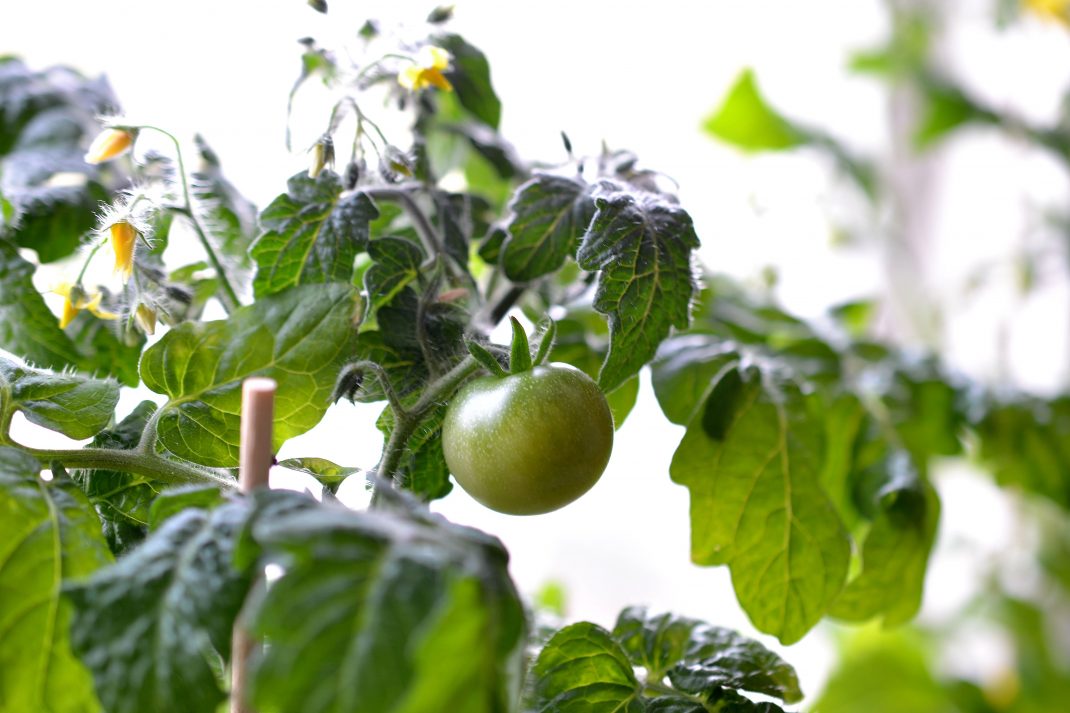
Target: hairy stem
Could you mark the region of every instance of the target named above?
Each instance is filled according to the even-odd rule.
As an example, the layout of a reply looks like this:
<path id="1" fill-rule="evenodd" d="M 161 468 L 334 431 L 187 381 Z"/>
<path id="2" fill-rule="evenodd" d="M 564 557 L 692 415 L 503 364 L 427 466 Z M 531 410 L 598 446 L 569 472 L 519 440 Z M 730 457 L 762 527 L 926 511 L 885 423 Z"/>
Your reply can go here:
<path id="1" fill-rule="evenodd" d="M 237 295 L 227 276 L 226 271 L 193 209 L 189 186 L 180 143 L 174 135 L 167 131 L 155 126 L 143 126 L 139 128 L 154 130 L 168 137 L 174 145 L 176 150 L 177 170 L 181 183 L 184 205 L 180 212 L 188 218 L 209 260 L 216 272 L 220 287 L 219 299 L 228 315 L 241 305 Z"/>
<path id="2" fill-rule="evenodd" d="M 13 446 L 20 448 L 44 463 L 61 462 L 65 467 L 95 470 L 113 470 L 145 476 L 161 482 L 178 484 L 187 483 L 209 483 L 230 489 L 237 488 L 237 482 L 224 473 L 192 464 L 165 459 L 154 454 L 144 452 L 138 449 L 128 450 L 97 448 L 69 449 L 39 449 L 22 446 L 11 442 Z"/>

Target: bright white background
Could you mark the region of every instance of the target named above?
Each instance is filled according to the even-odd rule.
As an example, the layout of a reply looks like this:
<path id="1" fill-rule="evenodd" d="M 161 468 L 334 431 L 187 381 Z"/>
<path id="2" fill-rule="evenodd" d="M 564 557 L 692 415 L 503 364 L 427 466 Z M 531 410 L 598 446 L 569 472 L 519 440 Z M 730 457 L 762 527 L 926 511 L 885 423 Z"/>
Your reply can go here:
<path id="1" fill-rule="evenodd" d="M 943 146 L 928 163 L 928 209 L 912 242 L 919 252 L 911 276 L 911 295 L 944 310 L 936 327 L 912 314 L 886 262 L 887 215 L 875 214 L 822 157 L 804 151 L 788 156 L 745 158 L 702 135 L 699 126 L 744 66 L 754 66 L 769 101 L 788 115 L 831 132 L 853 148 L 886 160 L 890 155 L 887 89 L 845 71 L 848 53 L 878 43 L 889 28 L 882 4 L 874 0 L 777 0 L 621 2 L 459 0 L 454 27 L 487 53 L 503 108 L 502 130 L 526 158 L 560 158 L 560 130 L 566 130 L 579 153 L 596 153 L 601 143 L 636 150 L 643 163 L 678 180 L 682 202 L 696 220 L 705 264 L 751 281 L 769 266 L 779 273 L 778 296 L 789 309 L 811 317 L 844 298 L 895 295 L 881 329 L 910 345 L 943 348 L 955 367 L 990 384 L 1016 384 L 1050 394 L 1067 383 L 1069 318 L 1065 252 L 1042 263 L 1048 278 L 1029 296 L 1016 292 L 1013 271 L 997 268 L 985 290 L 968 292 L 969 279 L 988 263 L 1008 264 L 1024 245 L 1055 244 L 1038 224 L 1038 210 L 1064 202 L 1070 187 L 1062 169 L 1035 149 L 985 131 L 970 131 Z M 187 138 L 199 130 L 216 150 L 230 179 L 261 207 L 284 189 L 285 178 L 306 165 L 304 153 L 288 154 L 283 145 L 286 95 L 299 69 L 299 37 L 312 36 L 330 48 L 352 38 L 366 16 L 421 21 L 432 3 L 330 1 L 331 14 L 321 17 L 299 0 L 3 1 L 0 11 L 0 53 L 20 54 L 36 67 L 66 62 L 90 74 L 107 73 L 128 114 L 169 128 Z M 753 632 L 733 595 L 726 569 L 697 569 L 688 562 L 688 493 L 668 480 L 668 463 L 681 431 L 662 418 L 645 379 L 639 405 L 620 432 L 608 472 L 590 494 L 562 511 L 533 519 L 500 516 L 481 508 L 458 490 L 435 507 L 453 519 L 500 535 L 512 553 L 512 571 L 521 589 L 529 594 L 551 579 L 566 585 L 570 616 L 608 624 L 623 605 L 642 603 Z M 990 22 L 991 2 L 955 2 L 943 56 L 951 70 L 984 99 L 1040 122 L 1053 121 L 1070 75 L 1070 34 L 1031 19 L 998 33 Z M 922 618 L 938 619 L 955 610 L 977 583 L 978 564 L 1006 545 L 1017 526 L 1008 503 L 964 464 L 948 464 L 938 481 L 946 509 Z M 374 464 L 381 442 L 372 424 L 379 407 L 336 406 L 316 432 L 288 443 L 280 457 L 319 456 L 362 468 Z M 820 628 L 787 652 L 809 694 L 817 693 L 833 659 L 829 634 Z M 968 642 L 958 668 L 977 675 L 999 664 L 999 648 Z M 42 436 L 25 429 L 22 439 L 40 444 Z M 847 234 L 849 244 L 833 249 L 833 239 Z M 132 406 L 143 394 L 130 394 L 123 403 Z"/>

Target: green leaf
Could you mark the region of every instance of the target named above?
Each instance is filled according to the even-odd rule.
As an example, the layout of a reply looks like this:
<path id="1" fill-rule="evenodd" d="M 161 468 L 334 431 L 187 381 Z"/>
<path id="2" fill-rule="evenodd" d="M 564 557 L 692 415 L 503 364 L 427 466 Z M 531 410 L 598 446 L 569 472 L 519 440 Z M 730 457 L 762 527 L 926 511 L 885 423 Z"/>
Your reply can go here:
<path id="1" fill-rule="evenodd" d="M 327 410 L 339 368 L 355 354 L 356 327 L 361 311 L 361 299 L 349 285 L 329 284 L 297 287 L 259 300 L 232 313 L 226 320 L 200 323 L 182 323 L 144 353 L 140 367 L 145 386 L 170 398 L 160 411 L 157 442 L 179 457 L 209 466 L 230 467 L 238 464 L 241 389 L 243 380 L 252 376 L 266 376 L 277 381 L 273 442 L 277 450 L 285 440 L 311 429 Z"/>
<path id="2" fill-rule="evenodd" d="M 955 385 L 931 363 L 923 363 L 898 370 L 893 375 L 887 390 L 882 398 L 891 420 L 905 447 L 921 461 L 933 456 L 956 456 L 962 451 L 961 436 L 966 421 L 963 395 Z"/>
<path id="3" fill-rule="evenodd" d="M 358 513 L 330 504 L 291 508 L 254 521 L 252 538 L 272 556 L 283 556 L 287 568 L 252 613 L 253 628 L 271 641 L 253 675 L 253 702 L 260 713 L 317 713 L 328 711 L 439 713 L 444 710 L 474 713 L 511 710 L 517 697 L 524 624 L 523 611 L 506 569 L 507 555 L 499 542 L 480 532 L 452 525 L 403 498 L 383 509 Z"/>
<path id="4" fill-rule="evenodd" d="M 587 185 L 576 179 L 539 173 L 518 188 L 508 207 L 510 217 L 507 226 L 508 236 L 502 247 L 501 263 L 508 277 L 517 283 L 530 281 L 559 269 L 566 259 L 573 255 L 594 214 L 594 205 Z"/>
<path id="5" fill-rule="evenodd" d="M 654 356 L 659 343 L 668 335 L 672 327 L 686 328 L 689 323 L 691 300 L 697 288 L 691 267 L 691 251 L 700 246 L 690 216 L 677 206 L 656 195 L 614 192 L 595 197 L 596 212 L 577 254 L 578 263 L 587 271 L 601 270 L 594 305 L 597 311 L 610 317 L 610 348 L 599 376 L 599 385 L 608 393 L 635 373 Z"/>
<path id="6" fill-rule="evenodd" d="M 61 433 L 73 439 L 89 438 L 105 428 L 112 418 L 119 396 L 119 385 L 113 381 L 95 379 L 72 373 L 59 373 L 22 366 L 0 357 L 0 402 L 4 402 L 4 407 L 21 411 L 30 422 Z"/>
<path id="7" fill-rule="evenodd" d="M 443 403 L 428 414 L 421 426 L 406 442 L 404 451 L 399 460 L 396 472 L 390 474 L 396 484 L 426 501 L 442 498 L 449 494 L 453 487 L 442 447 L 442 424 L 448 404 Z M 394 427 L 394 416 L 391 407 L 386 407 L 376 422 L 377 429 L 388 439 Z"/>
<path id="8" fill-rule="evenodd" d="M 157 495 L 159 486 L 149 479 L 123 471 L 95 470 L 71 470 L 71 478 L 77 482 L 96 509 L 102 523 L 104 535 L 114 553 L 120 553 L 141 541 L 146 534 L 151 506 Z M 97 434 L 89 445 L 93 447 L 129 450 L 137 447 L 147 423 L 156 410 L 156 405 L 149 401 L 142 401 L 118 424 Z"/>
<path id="9" fill-rule="evenodd" d="M 759 89 L 752 69 L 746 69 L 738 77 L 719 108 L 703 124 L 704 130 L 712 136 L 748 152 L 775 151 L 794 148 L 807 142 L 806 134 L 793 125 L 768 104 Z"/>
<path id="10" fill-rule="evenodd" d="M 626 654 L 606 630 L 592 623 L 582 622 L 561 629 L 549 640 L 538 656 L 532 673 L 535 678 L 533 709 L 539 713 L 642 713 L 645 707 L 641 695 L 642 690 Z"/>
<path id="11" fill-rule="evenodd" d="M 886 626 L 902 624 L 913 618 L 920 606 L 928 560 L 935 537 L 939 518 L 940 502 L 934 489 L 917 470 L 906 453 L 894 454 L 880 464 L 875 483 L 870 485 L 872 506 L 876 513 L 861 549 L 862 570 L 847 586 L 836 600 L 830 612 L 834 617 L 859 622 L 881 615 Z"/>
<path id="12" fill-rule="evenodd" d="M 823 432 L 821 421 L 811 417 L 799 388 L 792 383 L 778 383 L 752 369 L 723 371 L 719 380 L 710 385 L 705 403 L 693 417 L 669 468 L 673 481 L 688 487 L 691 495 L 692 561 L 702 565 L 728 564 L 738 600 L 758 630 L 775 635 L 786 645 L 800 639 L 827 611 L 844 586 L 851 544 L 832 503 L 821 488 Z"/>
<path id="13" fill-rule="evenodd" d="M 250 573 L 237 571 L 232 564 L 235 541 L 249 510 L 248 503 L 233 502 L 209 512 L 187 508 L 155 531 L 145 542 L 108 568 L 99 570 L 84 583 L 67 586 L 66 593 L 75 606 L 71 630 L 72 647 L 91 670 L 100 700 L 109 713 L 213 713 L 225 697 L 216 675 L 218 656 L 225 661 L 229 656 L 232 626 L 252 581 Z"/>
<path id="14" fill-rule="evenodd" d="M 241 195 L 223 174 L 218 157 L 201 136 L 197 134 L 194 138 L 201 163 L 200 169 L 191 174 L 190 191 L 195 211 L 218 253 L 225 257 L 228 262 L 228 278 L 242 285 L 244 279 L 235 280 L 236 272 L 239 276 L 249 270 L 252 264 L 249 248 L 257 232 L 257 212 L 255 206 Z"/>
<path id="15" fill-rule="evenodd" d="M 364 275 L 364 287 L 368 294 L 369 308 L 375 309 L 391 301 L 398 292 L 418 277 L 420 273 L 420 266 L 424 259 L 423 251 L 418 245 L 406 239 L 391 237 L 384 237 L 368 242 L 367 250 L 373 262 Z"/>
<path id="16" fill-rule="evenodd" d="M 100 204 L 108 201 L 108 193 L 101 184 L 88 178 L 83 186 L 31 186 L 10 194 L 16 215 L 13 221 L 15 229 L 11 231 L 11 239 L 20 247 L 33 249 L 42 263 L 54 262 L 73 254 L 83 243 L 83 239 L 95 228 Z"/>
<path id="17" fill-rule="evenodd" d="M 338 488 L 345 479 L 352 475 L 360 472 L 361 468 L 340 466 L 326 459 L 313 457 L 287 459 L 279 462 L 279 466 L 292 470 L 305 473 L 314 477 L 331 493 L 337 493 Z"/>
<path id="18" fill-rule="evenodd" d="M 70 604 L 60 597 L 62 581 L 87 575 L 111 560 L 91 506 L 69 480 L 57 479 L 47 483 L 39 479 L 40 463 L 18 450 L 0 447 L 0 710 L 10 713 L 37 711 L 57 713 L 91 713 L 100 710 L 88 672 L 70 650 L 69 638 Z"/>
<path id="19" fill-rule="evenodd" d="M 998 117 L 978 105 L 960 89 L 946 82 L 933 80 L 924 84 L 923 88 L 924 106 L 924 113 L 913 137 L 915 147 L 919 150 L 927 149 L 956 129 L 968 123 L 998 123 Z"/>
<path id="20" fill-rule="evenodd" d="M 190 484 L 171 488 L 161 491 L 152 502 L 149 511 L 149 530 L 157 530 L 172 517 L 189 508 L 198 508 L 204 510 L 211 510 L 226 502 L 223 492 L 218 487 L 211 485 Z"/>
<path id="21" fill-rule="evenodd" d="M 613 634 L 634 663 L 647 669 L 652 680 L 661 680 L 666 674 L 677 691 L 716 698 L 724 689 L 749 691 L 779 698 L 788 702 L 797 702 L 802 696 L 794 669 L 777 655 L 755 641 L 728 629 L 712 626 L 698 620 L 665 614 L 650 616 L 644 607 L 629 607 L 620 613 Z"/>
<path id="22" fill-rule="evenodd" d="M 686 426 L 691 420 L 696 410 L 704 403 L 703 395 L 708 385 L 716 380 L 721 372 L 739 363 L 739 354 L 733 350 L 732 345 L 713 341 L 702 335 L 683 335 L 667 340 L 660 346 L 656 360 L 651 364 L 652 383 L 658 403 L 666 417 L 673 423 Z"/>
<path id="23" fill-rule="evenodd" d="M 254 282 L 254 291 L 257 297 L 278 293 L 288 287 L 311 283 L 334 282 L 349 283 L 352 279 L 355 257 L 366 247 L 369 237 L 369 223 L 380 214 L 366 194 L 359 192 L 343 196 L 340 178 L 331 171 L 324 171 L 313 180 L 304 171 L 289 178 L 287 193 L 277 197 L 259 216 L 263 232 L 251 247 L 251 254 L 258 267 Z"/>
<path id="24" fill-rule="evenodd" d="M 57 318 L 48 308 L 33 282 L 34 266 L 19 256 L 15 246 L 0 238 L 0 348 L 17 355 L 36 365 L 58 370 L 81 365 L 82 360 L 70 338 L 59 327 Z"/>
<path id="25" fill-rule="evenodd" d="M 484 54 L 457 34 L 443 33 L 431 37 L 431 43 L 448 51 L 452 56 L 451 69 L 444 74 L 453 86 L 460 104 L 477 119 L 493 129 L 498 129 L 501 113 L 501 103 L 494 90 L 491 81 L 489 64 Z"/>

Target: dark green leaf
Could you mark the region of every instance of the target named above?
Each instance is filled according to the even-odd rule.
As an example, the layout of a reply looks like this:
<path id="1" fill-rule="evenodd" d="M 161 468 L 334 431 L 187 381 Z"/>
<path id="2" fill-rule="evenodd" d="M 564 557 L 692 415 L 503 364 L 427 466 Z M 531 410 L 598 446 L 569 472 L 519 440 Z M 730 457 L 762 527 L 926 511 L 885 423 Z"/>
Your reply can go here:
<path id="1" fill-rule="evenodd" d="M 642 713 L 645 707 L 641 696 L 642 688 L 625 653 L 608 632 L 595 624 L 581 622 L 562 629 L 550 639 L 539 654 L 532 673 L 535 678 L 533 709 L 539 713 Z"/>
<path id="2" fill-rule="evenodd" d="M 424 254 L 419 246 L 405 238 L 383 237 L 370 242 L 367 248 L 369 255 L 374 262 L 364 275 L 364 287 L 368 294 L 369 309 L 375 309 L 391 301 L 398 292 L 419 276 L 420 266 L 424 259 Z"/>
<path id="3" fill-rule="evenodd" d="M 141 541 L 146 533 L 150 517 L 150 509 L 160 487 L 150 479 L 125 472 L 93 469 L 95 470 L 71 470 L 71 478 L 79 484 L 100 515 L 105 536 L 113 552 L 120 553 Z M 149 401 L 142 401 L 118 424 L 97 434 L 89 445 L 93 447 L 128 450 L 138 446 L 146 425 L 156 410 L 155 404 Z"/>
<path id="4" fill-rule="evenodd" d="M 357 513 L 332 505 L 291 508 L 254 521 L 252 536 L 270 554 L 284 556 L 285 574 L 273 584 L 253 614 L 254 628 L 272 642 L 254 671 L 253 699 L 260 713 L 314 713 L 340 711 L 424 713 L 506 711 L 516 702 L 524 624 L 522 608 L 506 570 L 506 553 L 498 541 L 479 532 L 454 526 L 402 499 L 386 509 Z"/>
<path id="5" fill-rule="evenodd" d="M 576 256 L 580 266 L 589 271 L 601 270 L 594 305 L 595 309 L 610 318 L 610 348 L 599 376 L 599 385 L 608 393 L 638 371 L 654 355 L 659 343 L 668 335 L 671 327 L 684 328 L 689 324 L 691 302 L 696 286 L 691 266 L 691 253 L 699 244 L 690 216 L 677 206 L 653 194 L 632 195 L 617 192 L 595 198 L 597 210 Z"/>
<path id="6" fill-rule="evenodd" d="M 214 485 L 205 485 L 192 484 L 171 488 L 161 491 L 152 502 L 149 511 L 148 525 L 150 530 L 157 530 L 168 520 L 188 508 L 198 508 L 204 510 L 210 510 L 226 502 L 222 491 Z"/>
<path id="7" fill-rule="evenodd" d="M 926 83 L 923 88 L 924 106 L 924 114 L 914 134 L 914 145 L 920 150 L 927 149 L 954 130 L 970 122 L 987 123 L 995 123 L 999 119 L 989 111 L 979 106 L 960 89 L 946 82 L 934 80 Z"/>
<path id="8" fill-rule="evenodd" d="M 939 519 L 940 503 L 934 489 L 917 470 L 906 453 L 895 453 L 877 466 L 877 472 L 867 488 L 875 515 L 863 542 L 861 552 L 862 570 L 847 586 L 834 603 L 830 612 L 833 616 L 850 621 L 864 621 L 880 615 L 887 626 L 902 624 L 912 619 L 920 606 L 926 570 Z"/>
<path id="9" fill-rule="evenodd" d="M 340 178 L 331 171 L 324 171 L 314 180 L 302 171 L 288 180 L 288 192 L 277 197 L 259 216 L 263 232 L 252 245 L 251 254 L 258 267 L 253 289 L 258 297 L 279 292 L 289 287 L 308 283 L 339 282 L 349 283 L 352 278 L 355 256 L 366 247 L 369 237 L 369 223 L 380 214 L 366 194 L 358 192 L 343 196 Z"/>
<path id="10" fill-rule="evenodd" d="M 501 111 L 501 104 L 493 88 L 491 81 L 489 64 L 484 54 L 457 34 L 445 33 L 432 36 L 431 43 L 445 49 L 452 55 L 452 68 L 444 74 L 451 83 L 462 106 L 476 118 L 493 129 L 497 129 L 500 121 Z"/>
<path id="11" fill-rule="evenodd" d="M 34 186 L 10 193 L 15 212 L 14 228 L 11 232 L 11 239 L 20 247 L 33 249 L 43 264 L 62 259 L 74 253 L 83 243 L 84 239 L 96 226 L 96 215 L 101 203 L 108 201 L 108 194 L 102 185 L 88 178 L 83 186 Z"/>
<path id="12" fill-rule="evenodd" d="M 140 367 L 145 386 L 170 398 L 160 411 L 157 442 L 179 457 L 209 466 L 229 467 L 237 465 L 242 381 L 251 376 L 267 376 L 277 382 L 274 428 L 274 442 L 276 449 L 287 439 L 304 432 L 316 424 L 327 410 L 340 366 L 355 354 L 356 322 L 361 313 L 361 299 L 349 285 L 329 284 L 298 287 L 261 299 L 232 313 L 226 320 L 201 323 L 182 323 L 144 353 Z"/>
<path id="13" fill-rule="evenodd" d="M 0 708 L 6 712 L 93 713 L 100 710 L 88 672 L 70 651 L 69 636 L 70 606 L 59 594 L 63 581 L 88 575 L 111 560 L 109 551 L 100 534 L 100 526 L 89 503 L 69 480 L 57 479 L 47 483 L 39 479 L 40 464 L 19 450 L 0 447 Z"/>
<path id="14" fill-rule="evenodd" d="M 746 151 L 775 151 L 793 148 L 806 143 L 806 135 L 789 122 L 768 104 L 760 92 L 753 71 L 748 68 L 739 75 L 720 107 L 705 122 L 703 127 L 710 135 Z"/>
<path id="15" fill-rule="evenodd" d="M 0 238 L 0 347 L 39 366 L 58 370 L 81 365 L 82 360 L 71 340 L 59 327 L 57 318 L 48 308 L 33 282 L 34 266 L 22 258 L 14 246 Z"/>
<path id="16" fill-rule="evenodd" d="M 777 636 L 784 644 L 796 642 L 824 615 L 844 586 L 851 542 L 832 504 L 821 487 L 823 425 L 808 413 L 804 397 L 793 383 L 774 383 L 771 377 L 751 370 L 722 372 L 720 380 L 710 385 L 705 403 L 694 415 L 669 469 L 674 481 L 690 488 L 691 497 L 692 560 L 697 564 L 730 566 L 736 596 L 758 629 Z M 716 400 L 717 386 L 732 374 L 741 382 L 730 402 L 723 405 Z M 714 438 L 708 431 L 711 421 L 723 425 Z"/>
<path id="17" fill-rule="evenodd" d="M 501 262 L 509 279 L 518 282 L 526 282 L 557 270 L 567 258 L 573 255 L 594 214 L 594 205 L 588 187 L 581 180 L 547 174 L 538 174 L 518 188 L 508 207 L 510 218 L 506 227 L 508 234 L 501 249 L 502 257 Z"/>
<path id="18" fill-rule="evenodd" d="M 235 541 L 249 510 L 247 503 L 235 502 L 208 512 L 189 508 L 166 522 L 143 543 L 112 566 L 98 571 L 84 583 L 67 586 L 66 593 L 75 606 L 70 635 L 73 648 L 92 671 L 98 696 L 109 713 L 214 713 L 225 696 L 216 674 L 216 656 L 228 659 L 233 624 L 251 583 L 251 574 L 237 571 L 232 564 Z"/>
<path id="19" fill-rule="evenodd" d="M 0 400 L 5 408 L 13 408 L 23 412 L 28 421 L 76 439 L 89 438 L 105 428 L 111 419 L 119 397 L 119 387 L 115 381 L 95 379 L 69 372 L 59 373 L 22 366 L 0 357 Z"/>

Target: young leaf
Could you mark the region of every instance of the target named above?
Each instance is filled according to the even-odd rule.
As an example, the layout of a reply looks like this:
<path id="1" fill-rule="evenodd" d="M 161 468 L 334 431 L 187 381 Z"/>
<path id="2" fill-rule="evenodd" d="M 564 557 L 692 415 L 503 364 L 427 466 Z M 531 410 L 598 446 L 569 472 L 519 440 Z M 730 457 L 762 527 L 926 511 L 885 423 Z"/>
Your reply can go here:
<path id="1" fill-rule="evenodd" d="M 670 471 L 673 481 L 688 487 L 691 495 L 692 559 L 696 564 L 730 566 L 736 596 L 758 630 L 775 635 L 786 644 L 799 640 L 828 610 L 844 586 L 851 544 L 835 509 L 821 487 L 823 432 L 820 421 L 811 417 L 799 388 L 792 383 L 773 383 L 752 369 L 726 371 L 710 388 L 704 405 L 695 413 L 672 460 Z"/>
<path id="2" fill-rule="evenodd" d="M 100 570 L 83 583 L 67 586 L 66 593 L 75 606 L 70 635 L 72 647 L 91 670 L 100 700 L 109 713 L 213 713 L 224 698 L 216 673 L 216 656 L 228 659 L 233 624 L 251 583 L 250 573 L 237 571 L 232 564 L 235 542 L 250 508 L 247 503 L 233 502 L 209 512 L 188 508 L 166 522 L 142 544 L 111 566 Z"/>
<path id="3" fill-rule="evenodd" d="M 364 275 L 364 287 L 368 294 L 369 310 L 376 309 L 382 305 L 388 303 L 405 287 L 419 276 L 420 266 L 424 259 L 424 253 L 418 245 L 409 240 L 392 237 L 384 237 L 369 242 L 367 247 L 368 253 L 373 262 Z"/>
<path id="4" fill-rule="evenodd" d="M 289 178 L 287 193 L 277 197 L 260 215 L 260 224 L 264 231 L 251 247 L 251 254 L 258 267 L 254 282 L 254 291 L 257 297 L 274 294 L 292 286 L 326 282 L 352 282 L 355 256 L 366 247 L 369 237 L 369 223 L 380 214 L 366 194 L 358 192 L 342 197 L 342 187 L 339 177 L 333 171 L 324 171 L 313 180 L 304 171 Z"/>
<path id="5" fill-rule="evenodd" d="M 119 387 L 115 381 L 94 379 L 72 373 L 58 373 L 22 366 L 0 357 L 0 400 L 6 408 L 10 407 L 23 412 L 28 421 L 76 439 L 89 438 L 105 428 L 111 419 L 119 397 Z"/>
<path id="6" fill-rule="evenodd" d="M 307 457 L 282 460 L 277 464 L 281 467 L 305 473 L 314 477 L 331 493 L 336 493 L 342 482 L 350 476 L 360 472 L 360 468 L 340 466 L 323 458 Z"/>
<path id="7" fill-rule="evenodd" d="M 252 614 L 254 629 L 272 641 L 254 671 L 253 702 L 262 713 L 314 713 L 341 711 L 425 713 L 510 710 L 516 698 L 524 624 L 523 611 L 506 569 L 507 555 L 498 541 L 479 532 L 450 524 L 394 493 L 390 509 L 355 513 L 339 506 L 319 505 L 276 513 L 253 522 L 252 538 L 272 556 L 286 556 L 287 568 Z"/>
<path id="8" fill-rule="evenodd" d="M 142 540 L 146 532 L 151 506 L 158 493 L 158 485 L 143 477 L 120 471 L 96 470 L 72 470 L 70 476 L 81 487 L 101 518 L 104 534 L 113 552 L 118 554 Z M 128 450 L 137 447 L 146 424 L 156 410 L 155 403 L 143 401 L 117 425 L 97 434 L 89 445 L 93 447 Z"/>
<path id="9" fill-rule="evenodd" d="M 857 622 L 880 616 L 888 627 L 908 622 L 920 607 L 926 570 L 939 519 L 940 503 L 934 489 L 917 470 L 906 453 L 898 452 L 880 464 L 877 482 L 870 486 L 872 507 L 877 513 L 862 544 L 862 570 L 847 586 L 834 603 L 830 612 L 834 617 Z"/>
<path id="10" fill-rule="evenodd" d="M 535 679 L 533 698 L 533 710 L 539 713 L 586 713 L 597 711 L 624 713 L 643 713 L 645 706 L 641 696 L 642 688 L 624 651 L 605 629 L 589 622 L 580 622 L 560 630 L 547 643 L 538 656 L 532 674 Z"/>
<path id="11" fill-rule="evenodd" d="M 59 370 L 73 366 L 78 367 L 82 365 L 82 359 L 71 340 L 59 327 L 57 318 L 48 308 L 33 282 L 34 265 L 21 258 L 15 246 L 0 238 L 0 348 L 17 355 L 39 366 Z"/>
<path id="12" fill-rule="evenodd" d="M 169 397 L 158 420 L 158 443 L 176 455 L 204 465 L 230 467 L 238 464 L 241 384 L 249 376 L 267 376 L 277 381 L 274 433 L 274 447 L 316 425 L 327 409 L 340 365 L 353 356 L 361 304 L 359 294 L 349 285 L 330 284 L 296 287 L 237 310 L 225 320 L 200 323 L 183 323 L 169 332 L 144 354 L 141 364 L 142 378 L 148 388 Z"/>
<path id="13" fill-rule="evenodd" d="M 703 128 L 713 136 L 746 151 L 774 151 L 794 148 L 807 142 L 807 136 L 770 107 L 760 92 L 753 71 L 748 68 L 739 75 L 720 107 L 705 122 Z"/>
<path id="14" fill-rule="evenodd" d="M 431 37 L 431 43 L 448 51 L 452 55 L 451 68 L 445 75 L 452 85 L 462 106 L 476 118 L 493 129 L 497 129 L 500 121 L 501 104 L 493 88 L 491 81 L 489 64 L 484 54 L 457 34 L 443 33 Z"/>
<path id="15" fill-rule="evenodd" d="M 501 262 L 508 277 L 515 282 L 528 282 L 556 270 L 575 252 L 578 241 L 582 238 L 594 214 L 594 205 L 588 187 L 580 180 L 547 174 L 537 174 L 518 188 L 508 207 L 510 216 L 507 226 L 508 236 L 502 247 Z"/>
<path id="16" fill-rule="evenodd" d="M 691 300 L 697 288 L 691 267 L 691 251 L 700 246 L 690 216 L 677 206 L 654 194 L 633 195 L 614 191 L 595 198 L 596 213 L 577 253 L 577 262 L 587 271 L 601 270 L 594 305 L 597 311 L 610 317 L 610 348 L 599 376 L 599 385 L 607 393 L 636 373 L 654 355 L 658 345 L 673 327 L 684 328 L 689 324 Z"/>
<path id="17" fill-rule="evenodd" d="M 70 651 L 69 636 L 70 604 L 60 597 L 62 581 L 85 576 L 112 560 L 100 533 L 100 526 L 89 503 L 69 480 L 57 479 L 47 483 L 39 479 L 40 463 L 18 450 L 0 447 L 0 633 L 0 709 L 7 711 L 50 711 L 54 713 L 95 713 L 99 708 L 88 672 Z"/>

